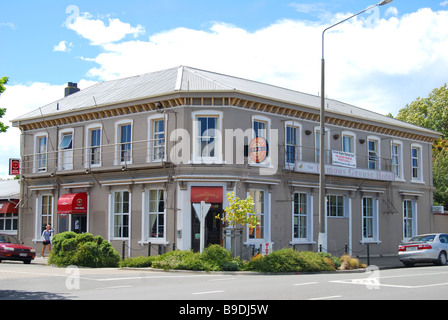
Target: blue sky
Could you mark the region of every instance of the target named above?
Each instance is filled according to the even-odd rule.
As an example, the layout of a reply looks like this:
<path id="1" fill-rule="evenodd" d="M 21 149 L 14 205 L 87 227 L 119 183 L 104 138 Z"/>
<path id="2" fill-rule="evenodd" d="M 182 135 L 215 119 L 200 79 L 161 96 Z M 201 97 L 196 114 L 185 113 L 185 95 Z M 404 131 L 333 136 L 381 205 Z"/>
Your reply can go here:
<path id="1" fill-rule="evenodd" d="M 82 89 L 97 82 L 183 65 L 205 69 L 269 83 L 313 94 L 320 94 L 320 35 L 324 28 L 375 3 L 370 0 L 286 0 L 219 1 L 215 0 L 140 0 L 118 1 L 113 0 L 29 1 L 0 1 L 0 76 L 9 76 L 8 90 L 0 98 L 0 106 L 8 109 L 5 122 L 60 98 L 66 82 L 78 82 Z M 446 75 L 448 68 L 448 0 L 396 0 L 390 4 L 364 14 L 333 30 L 326 35 L 327 93 L 329 97 L 382 113 L 390 112 L 395 115 L 408 103 L 447 82 Z M 8 157 L 19 157 L 19 130 L 13 127 L 8 133 L 0 135 L 0 154 Z M 0 157 L 0 178 L 4 177 L 8 161 Z"/>

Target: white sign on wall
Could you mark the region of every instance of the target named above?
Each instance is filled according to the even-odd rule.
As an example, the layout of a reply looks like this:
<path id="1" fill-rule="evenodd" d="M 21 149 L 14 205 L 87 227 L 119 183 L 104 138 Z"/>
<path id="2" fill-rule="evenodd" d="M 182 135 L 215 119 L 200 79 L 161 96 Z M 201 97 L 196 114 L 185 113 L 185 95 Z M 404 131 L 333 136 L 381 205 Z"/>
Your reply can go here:
<path id="1" fill-rule="evenodd" d="M 332 161 L 333 165 L 343 166 L 345 167 L 356 168 L 356 156 L 354 153 L 350 153 L 346 152 L 333 150 L 332 153 Z"/>
<path id="2" fill-rule="evenodd" d="M 371 180 L 394 181 L 395 179 L 395 174 L 392 172 L 375 170 L 352 168 L 339 166 L 329 165 L 325 165 L 325 175 L 338 176 L 352 178 L 367 179 Z M 320 167 L 318 163 L 302 162 L 297 162 L 295 169 L 298 172 L 315 174 L 319 174 L 320 169 L 318 168 Z"/>

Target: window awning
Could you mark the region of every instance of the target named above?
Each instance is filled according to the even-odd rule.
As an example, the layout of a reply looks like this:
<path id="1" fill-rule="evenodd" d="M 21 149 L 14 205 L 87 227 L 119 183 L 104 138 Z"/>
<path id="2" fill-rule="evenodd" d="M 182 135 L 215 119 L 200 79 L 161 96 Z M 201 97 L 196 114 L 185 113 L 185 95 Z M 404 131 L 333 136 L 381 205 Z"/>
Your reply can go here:
<path id="1" fill-rule="evenodd" d="M 60 197 L 57 204 L 57 214 L 87 214 L 87 193 L 77 193 L 75 194 L 66 194 Z"/>
<path id="2" fill-rule="evenodd" d="M 191 203 L 201 203 L 199 202 L 204 201 L 207 203 L 222 203 L 223 201 L 223 188 L 221 187 L 191 187 Z"/>
<path id="3" fill-rule="evenodd" d="M 4 214 L 8 213 L 17 214 L 18 212 L 18 208 L 16 208 L 17 204 L 17 202 L 4 200 L 5 201 L 0 201 L 0 214 Z"/>

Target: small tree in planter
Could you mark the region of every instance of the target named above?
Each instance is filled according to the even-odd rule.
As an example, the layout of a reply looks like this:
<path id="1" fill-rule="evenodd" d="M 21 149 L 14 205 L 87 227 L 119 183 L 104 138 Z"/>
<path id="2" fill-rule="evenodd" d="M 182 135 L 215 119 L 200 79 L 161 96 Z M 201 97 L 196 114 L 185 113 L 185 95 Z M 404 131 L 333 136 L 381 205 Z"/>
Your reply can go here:
<path id="1" fill-rule="evenodd" d="M 235 193 L 233 192 L 227 194 L 227 199 L 230 206 L 225 208 L 225 216 L 223 217 L 217 216 L 217 218 L 227 223 L 228 227 L 224 229 L 224 237 L 230 237 L 231 241 L 231 250 L 234 257 L 241 256 L 243 237 L 243 231 L 246 224 L 251 229 L 255 229 L 259 224 L 254 211 L 254 201 L 250 195 L 246 199 L 242 199 L 235 197 Z M 238 236 L 240 239 L 239 254 L 237 254 L 236 239 Z"/>

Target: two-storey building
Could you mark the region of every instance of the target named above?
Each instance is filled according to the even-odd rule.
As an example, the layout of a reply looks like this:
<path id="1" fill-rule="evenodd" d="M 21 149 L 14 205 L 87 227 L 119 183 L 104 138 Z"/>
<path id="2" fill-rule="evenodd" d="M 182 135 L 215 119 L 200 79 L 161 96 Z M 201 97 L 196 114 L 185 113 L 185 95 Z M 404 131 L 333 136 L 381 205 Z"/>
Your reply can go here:
<path id="1" fill-rule="evenodd" d="M 150 244 L 153 253 L 175 249 L 199 249 L 200 228 L 193 204 L 203 201 L 213 204 L 206 219 L 206 243 L 223 243 L 221 222 L 214 217 L 227 206 L 226 194 L 233 191 L 242 199 L 250 195 L 255 199 L 255 213 L 260 225 L 255 229 L 246 229 L 243 238 L 247 253 L 268 243 L 275 249 L 292 246 L 299 250 L 317 250 L 318 225 L 319 153 L 326 152 L 326 221 L 327 251 L 341 256 L 346 248 L 352 255 L 365 254 L 366 244 L 374 244 L 370 249 L 372 254 L 395 254 L 399 242 L 416 234 L 433 230 L 432 203 L 432 144 L 438 133 L 396 120 L 370 111 L 329 99 L 326 108 L 326 150 L 320 150 L 320 97 L 248 80 L 183 66 L 162 71 L 101 83 L 67 96 L 14 120 L 13 125 L 21 129 L 22 166 L 23 170 L 19 230 L 21 238 L 41 242 L 40 235 L 45 225 L 51 223 L 57 232 L 69 230 L 103 235 L 121 252 L 124 242 L 127 256 L 146 255 Z"/>

